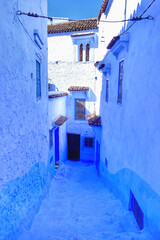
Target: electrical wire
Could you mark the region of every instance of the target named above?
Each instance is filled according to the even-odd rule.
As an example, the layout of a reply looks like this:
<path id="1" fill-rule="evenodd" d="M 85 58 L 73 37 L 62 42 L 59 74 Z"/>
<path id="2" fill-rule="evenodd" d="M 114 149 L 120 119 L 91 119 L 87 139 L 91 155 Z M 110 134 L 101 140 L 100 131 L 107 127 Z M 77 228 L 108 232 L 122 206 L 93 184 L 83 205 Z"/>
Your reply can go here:
<path id="1" fill-rule="evenodd" d="M 131 21 L 135 21 L 136 23 L 136 21 L 147 20 L 153 20 L 153 18 L 150 14 L 149 16 L 143 18 L 141 17 L 135 17 L 131 19 L 121 20 L 109 21 L 111 20 L 106 21 L 108 20 L 100 20 L 100 22 L 113 23 L 118 23 Z"/>
<path id="2" fill-rule="evenodd" d="M 143 12 L 139 17 L 139 18 L 143 18 L 142 17 L 153 4 L 156 0 L 153 0 Z M 128 33 L 128 31 L 136 22 L 135 20 L 126 30 L 119 35 L 120 36 L 126 33 L 127 31 Z"/>
<path id="3" fill-rule="evenodd" d="M 26 33 L 27 34 L 34 45 L 37 46 L 33 39 L 32 38 L 29 33 L 20 19 L 18 17 L 18 20 Z M 39 51 L 41 55 L 43 55 L 44 58 L 47 59 L 43 53 L 41 52 L 43 51 Z"/>
<path id="4" fill-rule="evenodd" d="M 19 10 L 15 12 L 17 13 L 15 14 L 20 15 L 26 15 L 30 17 L 41 18 L 43 18 L 48 19 L 52 21 L 54 18 L 55 17 L 51 17 L 40 15 L 39 15 L 36 13 L 29 13 L 31 12 L 26 13 L 22 12 Z"/>

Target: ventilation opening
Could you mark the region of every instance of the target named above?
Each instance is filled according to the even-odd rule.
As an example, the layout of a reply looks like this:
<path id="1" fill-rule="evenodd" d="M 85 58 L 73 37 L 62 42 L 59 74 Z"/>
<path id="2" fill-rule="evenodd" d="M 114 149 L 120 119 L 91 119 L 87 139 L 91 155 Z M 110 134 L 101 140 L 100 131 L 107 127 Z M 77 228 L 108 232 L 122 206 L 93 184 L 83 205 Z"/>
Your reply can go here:
<path id="1" fill-rule="evenodd" d="M 142 230 L 144 227 L 144 215 L 138 203 L 133 194 L 131 190 L 130 191 L 130 197 L 129 210 L 132 211 L 135 217 L 135 218 L 140 230 Z"/>

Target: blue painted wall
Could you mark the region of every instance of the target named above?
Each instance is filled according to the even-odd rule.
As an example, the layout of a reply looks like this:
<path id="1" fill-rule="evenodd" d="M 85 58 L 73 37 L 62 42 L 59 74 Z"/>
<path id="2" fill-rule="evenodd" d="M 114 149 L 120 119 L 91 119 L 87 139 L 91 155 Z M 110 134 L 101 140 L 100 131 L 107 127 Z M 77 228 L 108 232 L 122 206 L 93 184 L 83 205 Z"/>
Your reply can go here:
<path id="1" fill-rule="evenodd" d="M 0 240 L 7 239 L 13 240 L 16 239 L 20 232 L 25 228 L 29 228 L 36 212 L 38 212 L 42 199 L 44 198 L 47 192 L 49 187 L 50 179 L 49 171 L 50 165 L 47 169 L 44 162 L 39 162 L 32 167 L 29 172 L 22 177 L 17 178 L 7 183 L 0 192 Z"/>

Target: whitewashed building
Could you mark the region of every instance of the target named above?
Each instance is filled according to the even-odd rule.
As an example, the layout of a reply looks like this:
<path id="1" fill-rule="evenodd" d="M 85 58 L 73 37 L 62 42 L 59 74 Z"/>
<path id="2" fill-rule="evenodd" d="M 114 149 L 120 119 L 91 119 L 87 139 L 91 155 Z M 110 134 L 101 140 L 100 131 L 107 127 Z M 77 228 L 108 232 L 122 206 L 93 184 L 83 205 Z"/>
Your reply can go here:
<path id="1" fill-rule="evenodd" d="M 97 69 L 98 83 L 102 87 L 99 95 L 100 111 L 102 125 L 101 132 L 97 137 L 97 159 L 96 164 L 101 177 L 117 196 L 121 199 L 125 206 L 134 213 L 139 229 L 148 228 L 156 240 L 160 239 L 160 184 L 159 177 L 160 167 L 159 163 L 160 151 L 159 145 L 160 141 L 160 113 L 159 109 L 160 103 L 159 93 L 160 85 L 159 79 L 160 73 L 160 60 L 159 56 L 160 48 L 160 31 L 159 16 L 160 6 L 159 1 L 141 0 L 134 1 L 132 0 L 104 0 L 98 17 L 100 37 L 99 38 L 99 54 L 95 63 Z"/>
<path id="2" fill-rule="evenodd" d="M 68 119 L 66 125 L 68 149 L 68 159 L 79 159 L 87 161 L 94 161 L 95 153 L 95 132 L 91 126 L 89 126 L 87 119 L 87 115 L 96 113 L 96 91 L 97 87 L 96 78 L 96 71 L 94 65 L 96 53 L 98 46 L 98 35 L 97 18 L 90 18 L 92 19 L 87 19 L 72 21 L 67 21 L 48 25 L 48 44 L 49 76 L 49 83 L 54 85 L 52 90 L 59 91 L 68 91 L 69 93 L 67 100 L 67 115 Z"/>
<path id="3" fill-rule="evenodd" d="M 0 239 L 15 239 L 21 230 L 29 226 L 33 217 L 39 206 L 49 182 L 50 176 L 49 172 L 50 166 L 48 158 L 49 149 L 48 100 L 47 41 L 47 20 L 36 17 L 31 17 L 32 13 L 47 16 L 47 6 L 46 1 L 37 0 L 28 2 L 23 1 L 2 0 L 0 11 L 1 20 L 0 37 L 0 74 L 1 78 L 0 97 L 0 107 L 1 111 L 0 118 Z M 29 16 L 21 14 L 27 13 Z"/>

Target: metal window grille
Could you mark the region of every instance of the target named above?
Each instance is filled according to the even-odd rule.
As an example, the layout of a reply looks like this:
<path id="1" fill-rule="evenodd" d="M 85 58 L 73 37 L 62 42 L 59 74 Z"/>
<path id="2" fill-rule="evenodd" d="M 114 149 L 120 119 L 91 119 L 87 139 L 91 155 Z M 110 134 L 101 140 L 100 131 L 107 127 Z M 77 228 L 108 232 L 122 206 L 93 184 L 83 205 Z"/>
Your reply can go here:
<path id="1" fill-rule="evenodd" d="M 49 130 L 49 141 L 50 145 L 49 143 L 51 149 L 53 146 L 53 131 L 51 130 Z"/>
<path id="2" fill-rule="evenodd" d="M 107 79 L 106 82 L 106 100 L 108 103 L 109 95 L 109 79 Z"/>
<path id="3" fill-rule="evenodd" d="M 122 60 L 119 64 L 119 75 L 118 90 L 118 97 L 117 101 L 118 103 L 122 103 L 122 84 L 123 80 L 124 68 L 124 60 Z"/>
<path id="4" fill-rule="evenodd" d="M 90 47 L 89 49 L 89 44 L 87 42 L 86 47 L 86 61 L 89 61 L 89 53 Z"/>
<path id="5" fill-rule="evenodd" d="M 93 138 L 85 138 L 85 146 L 88 147 L 93 147 Z"/>
<path id="6" fill-rule="evenodd" d="M 78 120 L 78 119 L 81 120 L 85 120 L 85 100 L 83 99 L 75 99 L 75 119 Z"/>
<path id="7" fill-rule="evenodd" d="M 36 62 L 36 98 L 39 99 L 41 98 L 41 79 L 40 68 L 40 64 L 37 60 Z"/>
<path id="8" fill-rule="evenodd" d="M 80 62 L 83 61 L 83 46 L 84 45 L 80 44 L 79 49 L 79 60 Z"/>

